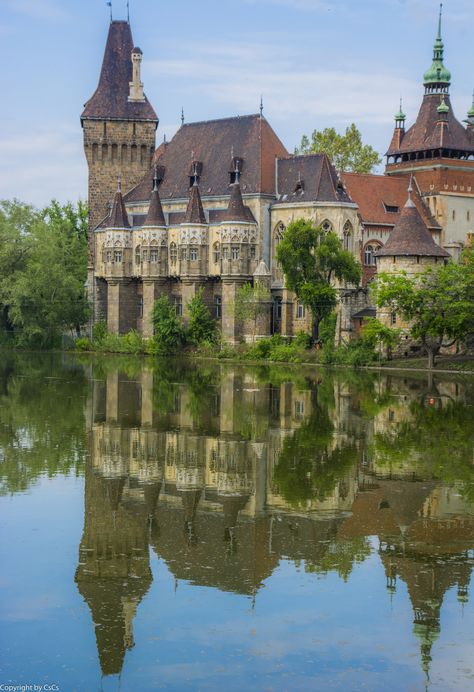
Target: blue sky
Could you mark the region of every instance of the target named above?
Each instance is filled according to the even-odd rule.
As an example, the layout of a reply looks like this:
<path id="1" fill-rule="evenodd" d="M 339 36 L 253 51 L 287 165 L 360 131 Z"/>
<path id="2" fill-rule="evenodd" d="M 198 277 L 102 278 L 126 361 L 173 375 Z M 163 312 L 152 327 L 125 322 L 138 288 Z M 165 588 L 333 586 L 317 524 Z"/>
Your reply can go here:
<path id="1" fill-rule="evenodd" d="M 290 151 L 301 140 L 301 134 L 332 125 L 341 130 L 354 121 L 362 131 L 365 140 L 383 153 L 388 145 L 400 94 L 410 124 L 415 117 L 422 95 L 422 75 L 430 64 L 439 4 L 434 0 L 183 0 L 174 3 L 162 0 L 131 0 L 131 20 L 134 40 L 144 51 L 143 78 L 146 92 L 160 118 L 157 143 L 177 130 L 182 104 L 188 121 L 257 112 L 262 93 L 266 116 Z M 79 118 L 82 107 L 96 87 L 108 26 L 108 9 L 104 0 L 0 0 L 0 40 L 3 58 L 0 128 L 0 198 L 16 197 L 41 206 L 54 197 L 62 201 L 86 197 L 87 177 Z M 470 104 L 474 83 L 472 40 L 474 29 L 472 0 L 446 0 L 444 10 L 445 63 L 453 74 L 452 99 L 457 118 L 463 120 Z M 113 0 L 114 18 L 126 17 L 126 0 Z"/>

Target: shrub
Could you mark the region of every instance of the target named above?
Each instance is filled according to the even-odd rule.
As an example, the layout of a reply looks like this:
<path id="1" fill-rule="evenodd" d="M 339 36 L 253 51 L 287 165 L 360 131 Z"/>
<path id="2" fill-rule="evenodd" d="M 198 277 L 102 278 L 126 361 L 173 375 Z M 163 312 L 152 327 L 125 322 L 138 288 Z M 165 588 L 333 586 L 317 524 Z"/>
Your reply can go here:
<path id="1" fill-rule="evenodd" d="M 216 341 L 217 336 L 216 323 L 212 317 L 209 309 L 203 300 L 203 293 L 202 289 L 188 302 L 188 311 L 190 316 L 187 333 L 187 338 L 190 343 L 197 345 L 201 344 L 205 342 L 211 343 Z"/>
<path id="2" fill-rule="evenodd" d="M 305 349 L 310 349 L 312 340 L 311 335 L 303 331 L 298 331 L 292 343 L 296 346 Z"/>
<path id="3" fill-rule="evenodd" d="M 108 334 L 107 325 L 105 321 L 99 321 L 93 326 L 92 333 L 92 338 L 93 342 L 101 342 L 106 336 Z"/>
<path id="4" fill-rule="evenodd" d="M 92 350 L 92 345 L 88 337 L 82 337 L 75 340 L 75 344 L 74 345 L 76 350 L 83 351 L 88 351 Z"/>
<path id="5" fill-rule="evenodd" d="M 184 331 L 181 322 L 176 314 L 175 309 L 167 296 L 161 296 L 154 304 L 152 316 L 152 321 L 154 328 L 154 340 L 158 353 L 169 354 L 173 353 L 183 345 L 184 341 Z"/>

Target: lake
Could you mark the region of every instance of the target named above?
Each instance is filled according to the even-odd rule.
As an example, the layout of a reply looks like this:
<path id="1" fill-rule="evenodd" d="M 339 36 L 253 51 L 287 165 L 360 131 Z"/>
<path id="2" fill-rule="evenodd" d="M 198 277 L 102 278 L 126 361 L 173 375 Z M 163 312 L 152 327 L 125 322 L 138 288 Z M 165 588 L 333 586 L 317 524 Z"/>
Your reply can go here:
<path id="1" fill-rule="evenodd" d="M 474 562 L 474 378 L 457 375 L 316 369 L 299 366 L 241 366 L 228 363 L 2 352 L 0 362 L 0 418 L 1 634 L 0 691 L 30 684 L 40 690 L 220 690 L 232 691 L 383 690 L 474 690 L 474 610 L 469 586 Z"/>

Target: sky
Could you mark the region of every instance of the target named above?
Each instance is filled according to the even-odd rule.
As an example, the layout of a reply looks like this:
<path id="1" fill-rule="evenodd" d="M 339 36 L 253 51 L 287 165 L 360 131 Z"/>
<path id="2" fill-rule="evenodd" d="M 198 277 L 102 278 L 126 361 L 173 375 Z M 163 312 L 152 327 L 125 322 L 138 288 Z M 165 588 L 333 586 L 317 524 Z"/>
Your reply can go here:
<path id="1" fill-rule="evenodd" d="M 383 155 L 389 144 L 401 95 L 408 126 L 415 118 L 423 95 L 422 76 L 431 63 L 439 6 L 437 0 L 197 0 L 130 0 L 130 15 L 134 41 L 144 52 L 142 75 L 146 93 L 160 119 L 156 144 L 173 135 L 179 125 L 182 106 L 188 122 L 257 112 L 262 94 L 265 115 L 290 152 L 300 142 L 302 134 L 333 125 L 339 132 L 355 121 L 365 140 Z M 109 9 L 103 0 L 0 0 L 0 42 L 3 58 L 0 119 L 0 199 L 18 198 L 41 207 L 54 198 L 62 202 L 87 197 L 87 169 L 82 147 L 80 115 L 84 104 L 96 88 L 108 29 Z M 472 0 L 445 0 L 443 14 L 443 36 L 445 44 L 445 65 L 452 71 L 452 103 L 458 119 L 463 120 L 471 103 L 474 84 L 472 38 L 474 31 Z M 113 0 L 114 19 L 126 19 L 126 0 Z"/>

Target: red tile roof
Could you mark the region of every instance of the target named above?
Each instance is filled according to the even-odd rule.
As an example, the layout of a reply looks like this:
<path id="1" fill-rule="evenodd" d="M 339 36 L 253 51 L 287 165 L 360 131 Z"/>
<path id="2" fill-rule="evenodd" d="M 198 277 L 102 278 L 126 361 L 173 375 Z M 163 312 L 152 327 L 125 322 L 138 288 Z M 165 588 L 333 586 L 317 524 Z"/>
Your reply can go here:
<path id="1" fill-rule="evenodd" d="M 425 94 L 416 121 L 405 133 L 399 147 L 393 139 L 387 155 L 439 149 L 450 149 L 458 151 L 465 151 L 474 152 L 474 143 L 466 129 L 456 120 L 448 95 L 444 95 L 444 100 L 449 109 L 447 116 L 447 123 L 442 126 L 439 122 L 439 114 L 437 110 L 441 102 L 440 94 Z"/>
<path id="2" fill-rule="evenodd" d="M 92 97 L 86 104 L 81 119 L 97 119 L 144 120 L 158 121 L 156 113 L 146 98 L 143 102 L 128 102 L 129 84 L 132 80 L 133 71 L 131 53 L 134 46 L 130 25 L 125 21 L 113 21 L 110 26 L 98 86 Z"/>
<path id="3" fill-rule="evenodd" d="M 392 227 L 398 222 L 403 207 L 406 201 L 409 182 L 409 176 L 394 176 L 354 173 L 342 173 L 342 180 L 351 199 L 358 205 L 361 218 L 363 223 Z M 413 194 L 413 200 L 425 224 L 430 228 L 440 230 L 440 226 L 432 216 L 427 206 L 416 191 L 416 184 Z M 398 207 L 398 212 L 387 211 L 387 207 Z"/>

